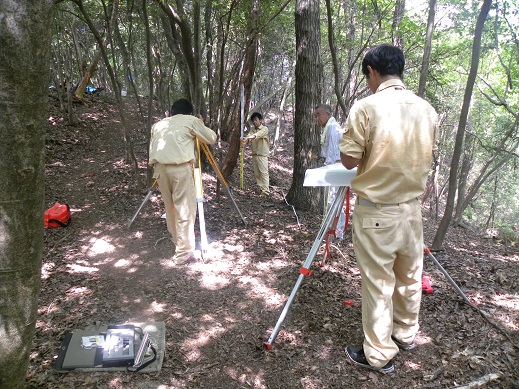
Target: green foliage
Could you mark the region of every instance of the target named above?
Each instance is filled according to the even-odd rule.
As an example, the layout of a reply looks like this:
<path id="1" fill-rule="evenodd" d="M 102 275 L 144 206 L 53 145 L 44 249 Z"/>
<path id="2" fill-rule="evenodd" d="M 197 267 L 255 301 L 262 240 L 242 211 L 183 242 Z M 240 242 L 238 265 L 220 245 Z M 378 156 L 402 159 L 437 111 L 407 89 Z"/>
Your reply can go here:
<path id="1" fill-rule="evenodd" d="M 493 197 L 500 200 L 496 208 L 495 222 L 510 223 L 518 219 L 517 149 L 513 149 L 518 127 L 515 115 L 519 112 L 519 95 L 517 81 L 519 77 L 519 22 L 517 8 L 513 0 L 496 0 L 485 24 L 478 76 L 472 99 L 468 130 L 475 136 L 472 166 L 468 179 L 468 187 L 475 185 L 480 173 L 492 157 L 504 158 L 510 152 L 517 153 L 483 184 L 467 209 L 465 217 L 479 224 L 485 224 Z M 393 31 L 395 0 L 364 1 L 331 1 L 333 34 L 339 71 L 338 80 L 341 96 L 348 106 L 363 95 L 364 80 L 359 67 L 365 49 L 377 43 L 390 42 L 395 34 L 401 37 L 406 58 L 405 81 L 408 89 L 417 91 L 422 62 L 428 13 L 428 2 L 406 1 L 406 11 L 397 27 Z M 479 1 L 438 0 L 430 65 L 425 95 L 442 117 L 440 152 L 442 159 L 440 186 L 446 184 L 471 57 L 475 22 L 481 5 Z M 201 76 L 206 100 L 213 112 L 219 109 L 227 116 L 235 101 L 234 85 L 251 31 L 251 1 L 200 0 L 201 12 L 200 41 L 196 43 L 201 49 Z M 259 20 L 256 33 L 259 37 L 257 64 L 252 93 L 252 105 L 270 97 L 262 111 L 278 108 L 282 94 L 281 89 L 292 74 L 295 56 L 294 1 L 282 9 L 284 2 L 262 2 L 258 10 Z M 69 81 L 77 83 L 86 64 L 90 63 L 99 48 L 74 2 L 59 2 L 52 43 L 54 58 L 52 68 L 56 82 Z M 157 1 L 145 2 L 150 28 L 155 96 L 164 104 L 182 95 L 182 66 L 167 36 L 168 23 L 164 24 L 164 12 Z M 148 95 L 147 45 L 141 2 L 122 2 L 117 21 L 119 32 L 131 58 L 131 73 L 139 94 Z M 123 58 L 118 42 L 106 30 L 111 10 L 103 8 L 103 1 L 83 0 L 84 6 L 112 50 L 110 60 L 121 81 Z M 328 38 L 328 21 L 325 4 L 321 2 L 321 53 L 324 77 L 323 100 L 333 105 L 337 104 L 334 86 L 335 78 Z M 193 1 L 184 1 L 184 9 L 178 9 L 178 2 L 166 1 L 192 29 L 194 25 Z M 92 83 L 111 89 L 101 62 Z M 490 189 L 497 178 L 500 183 L 496 191 Z M 207 36 L 204 28 L 207 24 L 210 30 Z M 217 85 L 224 87 L 221 96 Z M 345 116 L 339 115 L 338 120 L 345 121 Z M 211 12 L 204 12 L 209 4 Z"/>

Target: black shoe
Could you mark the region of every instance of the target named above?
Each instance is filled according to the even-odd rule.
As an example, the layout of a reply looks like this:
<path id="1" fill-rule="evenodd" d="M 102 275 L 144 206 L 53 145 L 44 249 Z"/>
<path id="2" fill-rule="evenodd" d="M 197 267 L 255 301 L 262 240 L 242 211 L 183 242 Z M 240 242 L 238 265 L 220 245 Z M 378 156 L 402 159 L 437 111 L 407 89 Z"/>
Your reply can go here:
<path id="1" fill-rule="evenodd" d="M 384 366 L 380 368 L 370 365 L 367 360 L 364 353 L 363 346 L 359 347 L 347 346 L 345 350 L 348 357 L 354 364 L 373 370 L 386 374 L 390 373 L 394 371 L 394 366 L 392 361 L 390 361 Z"/>
<path id="2" fill-rule="evenodd" d="M 410 344 L 403 343 L 395 338 L 396 337 L 391 336 L 391 338 L 396 345 L 397 345 L 400 350 L 407 351 L 414 349 L 416 346 L 417 345 L 413 342 Z"/>

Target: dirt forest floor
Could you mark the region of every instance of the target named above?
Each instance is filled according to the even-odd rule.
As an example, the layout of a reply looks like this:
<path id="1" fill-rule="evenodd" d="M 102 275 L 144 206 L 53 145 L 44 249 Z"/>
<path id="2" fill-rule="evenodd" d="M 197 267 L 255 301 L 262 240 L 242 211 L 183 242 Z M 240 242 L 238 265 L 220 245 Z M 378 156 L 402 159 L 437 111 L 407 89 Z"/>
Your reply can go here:
<path id="1" fill-rule="evenodd" d="M 245 226 L 225 193 L 217 199 L 215 173 L 204 172 L 205 216 L 210 255 L 195 264 L 179 266 L 171 262 L 174 249 L 166 228 L 160 194 L 156 190 L 129 230 L 126 225 L 145 197 L 146 131 L 132 106 L 128 118 L 140 169 L 138 181 L 125 161 L 125 150 L 119 117 L 110 101 L 102 97 L 90 98 L 83 104 L 74 104 L 79 125 L 66 127 L 56 100 L 51 98 L 46 146 L 46 207 L 52 206 L 56 201 L 70 204 L 73 222 L 66 228 L 45 230 L 41 293 L 35 336 L 27 378 L 27 388 L 212 388 L 216 389 L 261 388 L 283 389 L 298 388 L 519 388 L 519 251 L 466 229 L 450 229 L 442 252 L 433 253 L 477 309 L 465 303 L 430 259 L 426 259 L 424 274 L 430 276 L 434 293 L 423 295 L 417 349 L 397 354 L 394 373 L 386 375 L 355 367 L 346 360 L 344 346 L 362 342 L 360 294 L 360 277 L 352 249 L 350 229 L 345 239 L 332 243 L 332 260 L 321 267 L 314 261 L 312 276 L 305 278 L 271 351 L 265 351 L 261 345 L 268 339 L 295 284 L 300 270 L 319 229 L 321 215 L 294 210 L 282 200 L 291 183 L 293 133 L 289 112 L 283 125 L 282 136 L 270 161 L 272 198 L 257 197 L 248 150 L 246 156 L 244 189 L 239 189 L 239 169 L 231 177 L 235 201 L 249 224 Z M 52 368 L 65 332 L 84 328 L 98 321 L 108 324 L 162 320 L 166 326 L 166 349 L 162 370 L 157 373 L 106 372 L 57 374 Z M 424 208 L 426 242 L 431 242 L 437 223 Z"/>

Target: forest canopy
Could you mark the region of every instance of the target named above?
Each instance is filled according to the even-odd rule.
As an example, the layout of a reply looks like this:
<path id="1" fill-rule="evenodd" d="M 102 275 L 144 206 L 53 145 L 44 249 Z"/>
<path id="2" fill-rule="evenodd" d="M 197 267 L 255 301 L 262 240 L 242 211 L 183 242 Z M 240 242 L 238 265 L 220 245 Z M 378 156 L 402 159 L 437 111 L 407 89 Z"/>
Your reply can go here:
<path id="1" fill-rule="evenodd" d="M 279 135 L 279 121 L 285 109 L 295 106 L 294 71 L 297 53 L 294 12 L 297 2 L 221 1 L 75 1 L 57 1 L 58 10 L 52 42 L 51 87 L 67 92 L 61 95 L 63 109 L 71 123 L 75 120 L 71 101 L 87 93 L 111 94 L 120 99 L 120 110 L 124 112 L 124 98 L 135 98 L 139 103 L 143 122 L 150 126 L 154 117 L 163 116 L 175 99 L 183 96 L 191 99 L 208 124 L 217 131 L 224 142 L 224 154 L 229 152 L 224 172 L 228 177 L 236 163 L 231 149 L 238 147 L 232 134 L 239 128 L 239 86 L 245 84 L 247 112 L 259 110 L 265 113 Z M 344 121 L 352 104 L 369 93 L 358 66 L 367 47 L 383 42 L 391 42 L 404 50 L 406 57 L 404 80 L 407 87 L 431 102 L 442 118 L 439 151 L 424 198 L 436 218 L 440 218 L 448 189 L 448 178 L 453 158 L 459 159 L 456 190 L 456 203 L 453 221 L 457 224 L 468 224 L 486 230 L 498 228 L 511 229 L 519 219 L 517 167 L 519 104 L 516 84 L 519 79 L 519 19 L 517 6 L 507 0 L 494 1 L 484 23 L 477 74 L 460 155 L 453 155 L 465 88 L 471 64 L 475 24 L 481 9 L 480 1 L 431 0 L 427 3 L 418 1 L 333 1 L 320 2 L 319 54 L 322 71 L 321 93 L 323 102 L 331 104 L 338 122 Z M 124 138 L 131 161 L 131 128 L 126 128 Z M 154 96 L 148 106 L 141 105 L 141 97 Z M 143 161 L 134 161 L 135 166 L 143 166 Z"/>

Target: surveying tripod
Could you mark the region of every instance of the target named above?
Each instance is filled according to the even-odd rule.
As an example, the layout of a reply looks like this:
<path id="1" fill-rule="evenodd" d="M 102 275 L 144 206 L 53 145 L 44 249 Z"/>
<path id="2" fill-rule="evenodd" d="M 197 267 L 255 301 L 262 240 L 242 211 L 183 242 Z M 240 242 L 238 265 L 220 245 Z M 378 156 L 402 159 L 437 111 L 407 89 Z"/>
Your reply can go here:
<path id="1" fill-rule="evenodd" d="M 337 164 L 316 169 L 308 169 L 305 175 L 304 186 L 340 186 L 334 200 L 328 209 L 320 229 L 303 265 L 300 270 L 300 274 L 294 287 L 285 305 L 268 341 L 263 343 L 264 350 L 271 350 L 274 342 L 279 332 L 296 294 L 302 283 L 305 276 L 310 276 L 313 272 L 309 269 L 313 262 L 323 240 L 326 240 L 326 250 L 324 258 L 320 265 L 324 265 L 324 260 L 329 256 L 328 239 L 330 235 L 334 235 L 337 222 L 341 212 L 342 205 L 346 200 L 349 201 L 350 190 L 349 185 L 351 180 L 356 174 L 355 170 L 346 171 L 340 164 Z M 450 276 L 433 255 L 428 247 L 424 244 L 424 257 L 430 258 L 436 266 L 456 291 L 470 306 L 474 306 L 459 287 Z M 349 211 L 349 206 L 347 206 L 346 214 L 348 215 Z"/>
<path id="2" fill-rule="evenodd" d="M 268 341 L 263 344 L 263 348 L 267 350 L 272 349 L 272 345 L 279 332 L 292 303 L 305 277 L 312 274 L 311 266 L 323 241 L 326 241 L 326 248 L 325 255 L 321 264 L 322 266 L 327 256 L 329 258 L 329 249 L 328 240 L 330 236 L 335 234 L 335 230 L 345 199 L 349 199 L 350 190 L 349 186 L 351 179 L 356 175 L 356 169 L 347 171 L 340 163 L 315 169 L 308 169 L 305 173 L 305 177 L 304 186 L 339 186 L 334 199 L 328 209 L 323 222 L 303 265 L 300 270 L 298 279 L 289 297 Z"/>
<path id="3" fill-rule="evenodd" d="M 226 190 L 233 205 L 240 217 L 244 225 L 248 225 L 244 217 L 240 211 L 232 195 L 232 191 L 219 169 L 217 164 L 207 145 L 197 140 L 197 147 L 199 144 L 203 151 L 216 174 L 218 179 L 222 184 Z M 200 170 L 198 167 L 195 171 L 195 187 L 197 199 L 200 223 L 203 230 L 202 236 L 203 234 L 202 241 L 206 240 L 205 233 L 205 223 L 203 220 L 204 216 L 203 209 L 203 200 Z M 139 207 L 133 216 L 129 221 L 126 228 L 130 228 L 137 216 L 151 196 L 158 181 L 155 179 L 147 194 Z M 200 153 L 198 150 L 199 162 L 200 160 Z M 205 247 L 201 249 L 204 251 Z M 204 246 L 203 242 L 201 246 Z"/>

